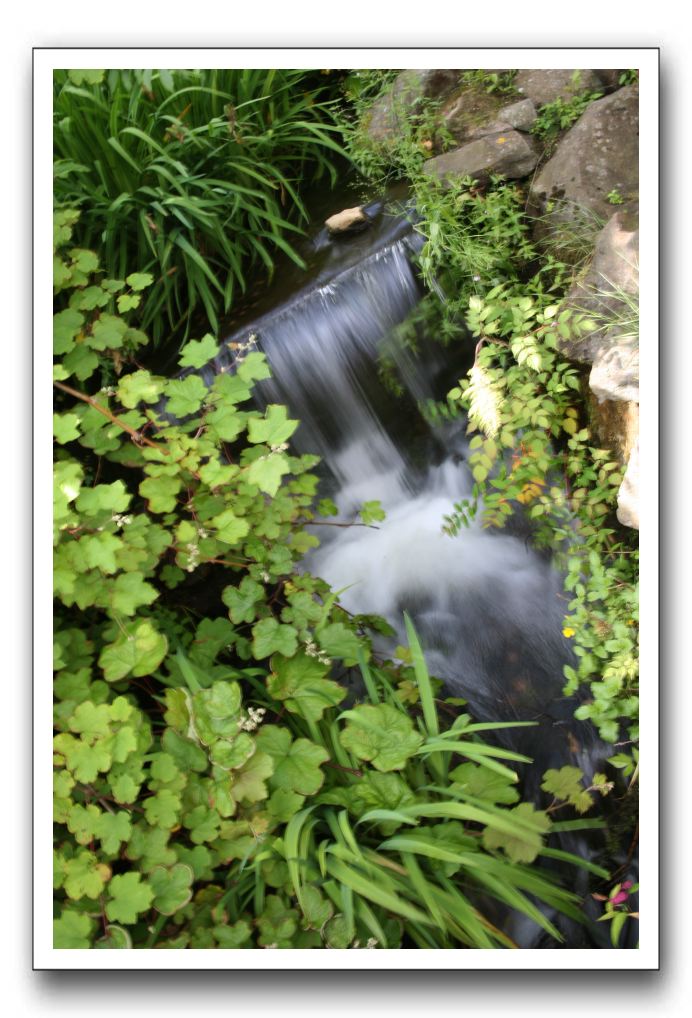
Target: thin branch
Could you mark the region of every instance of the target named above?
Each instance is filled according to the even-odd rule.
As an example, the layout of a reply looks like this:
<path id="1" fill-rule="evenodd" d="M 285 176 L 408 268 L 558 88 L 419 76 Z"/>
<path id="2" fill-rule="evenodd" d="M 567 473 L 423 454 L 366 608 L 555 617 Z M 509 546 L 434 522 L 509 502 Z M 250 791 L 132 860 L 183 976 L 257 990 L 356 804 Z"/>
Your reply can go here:
<path id="1" fill-rule="evenodd" d="M 75 398 L 85 402 L 130 435 L 137 444 L 144 444 L 158 450 L 167 456 L 170 451 L 159 443 L 155 443 L 133 428 L 89 395 L 64 384 L 54 379 L 54 386 Z"/>

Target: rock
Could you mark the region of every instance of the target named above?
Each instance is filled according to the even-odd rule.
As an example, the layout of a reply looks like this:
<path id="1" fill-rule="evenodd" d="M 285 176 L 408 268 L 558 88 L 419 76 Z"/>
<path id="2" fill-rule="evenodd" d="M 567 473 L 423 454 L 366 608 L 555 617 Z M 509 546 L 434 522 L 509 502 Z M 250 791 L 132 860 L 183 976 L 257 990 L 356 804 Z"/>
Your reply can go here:
<path id="1" fill-rule="evenodd" d="M 485 182 L 490 174 L 499 174 L 511 179 L 524 177 L 533 170 L 537 161 L 537 154 L 523 135 L 512 130 L 486 136 L 468 143 L 455 150 L 428 160 L 424 165 L 424 172 L 437 177 L 444 182 L 457 177 L 469 176 L 481 183 Z"/>
<path id="2" fill-rule="evenodd" d="M 606 91 L 611 92 L 620 87 L 620 76 L 624 73 L 623 69 L 598 69 L 594 72 L 600 80 L 602 86 Z"/>
<path id="3" fill-rule="evenodd" d="M 458 130 L 451 132 L 460 140 L 472 140 L 490 135 L 516 130 L 528 133 L 537 118 L 536 108 L 531 100 L 524 100 L 499 110 L 497 116 L 484 123 L 466 130 L 463 134 Z"/>
<path id="4" fill-rule="evenodd" d="M 411 112 L 421 100 L 441 98 L 456 87 L 459 81 L 460 70 L 427 69 L 423 70 L 407 69 L 400 73 L 389 90 L 374 103 L 366 123 L 366 132 L 371 141 L 381 145 L 396 139 L 403 126 L 403 117 Z"/>
<path id="5" fill-rule="evenodd" d="M 464 86 L 459 92 L 454 94 L 442 107 L 440 112 L 444 126 L 459 143 L 471 140 L 474 131 L 481 129 L 483 125 L 494 123 L 502 106 L 502 101 L 499 96 L 486 92 L 484 89 L 472 86 Z"/>
<path id="6" fill-rule="evenodd" d="M 617 519 L 625 526 L 639 530 L 639 444 L 637 440 L 630 455 L 626 473 L 618 493 Z"/>
<path id="7" fill-rule="evenodd" d="M 599 445 L 610 450 L 621 465 L 629 464 L 618 497 L 618 518 L 623 525 L 638 528 L 639 347 L 638 332 L 638 228 L 631 211 L 620 210 L 613 215 L 598 236 L 590 266 L 584 276 L 572 286 L 567 298 L 569 305 L 592 315 L 598 327 L 595 331 L 575 340 L 558 339 L 560 350 L 571 359 L 592 364 L 589 379 L 589 410 L 592 429 Z"/>
<path id="8" fill-rule="evenodd" d="M 340 234 L 348 232 L 356 232 L 365 228 L 369 225 L 370 219 L 365 213 L 361 206 L 343 210 L 331 216 L 325 221 L 325 225 L 331 234 Z"/>
<path id="9" fill-rule="evenodd" d="M 531 99 L 527 98 L 502 108 L 499 115 L 500 119 L 519 131 L 529 132 L 534 123 L 537 118 L 537 112 L 534 103 Z"/>
<path id="10" fill-rule="evenodd" d="M 536 106 L 552 103 L 559 98 L 566 100 L 587 91 L 602 91 L 602 82 L 594 70 L 556 69 L 539 69 L 535 70 L 519 70 L 513 83 L 517 91 L 534 102 Z"/>
<path id="11" fill-rule="evenodd" d="M 627 86 L 590 104 L 577 122 L 558 143 L 555 153 L 543 167 L 531 186 L 530 199 L 532 210 L 545 214 L 536 235 L 539 240 L 573 218 L 575 209 L 585 209 L 604 220 L 609 218 L 613 210 L 607 194 L 615 190 L 627 202 L 635 202 L 638 196 L 638 87 Z"/>
<path id="12" fill-rule="evenodd" d="M 614 346 L 622 346 L 622 352 L 617 356 L 622 369 L 630 372 L 633 361 L 631 346 L 637 346 L 637 298 L 639 287 L 638 254 L 639 240 L 638 225 L 631 211 L 622 210 L 613 214 L 597 237 L 592 259 L 588 270 L 572 287 L 567 296 L 567 304 L 592 315 L 599 326 L 598 330 L 577 339 L 559 339 L 559 347 L 564 354 L 571 359 L 594 364 Z M 616 398 L 639 398 L 625 394 Z M 630 383 L 625 377 L 622 384 L 629 387 Z M 612 362 L 614 368 L 617 357 Z M 609 361 L 602 366 L 607 368 Z"/>
<path id="13" fill-rule="evenodd" d="M 612 345 L 598 353 L 592 367 L 589 379 L 589 387 L 599 403 L 605 400 L 639 401 L 639 349 L 637 341 L 619 341 L 615 340 Z"/>
<path id="14" fill-rule="evenodd" d="M 622 465 L 626 464 L 638 439 L 639 429 L 639 404 L 633 401 L 607 400 L 600 402 L 589 391 L 587 408 L 589 413 L 590 425 L 599 446 L 610 450 L 617 461 Z"/>

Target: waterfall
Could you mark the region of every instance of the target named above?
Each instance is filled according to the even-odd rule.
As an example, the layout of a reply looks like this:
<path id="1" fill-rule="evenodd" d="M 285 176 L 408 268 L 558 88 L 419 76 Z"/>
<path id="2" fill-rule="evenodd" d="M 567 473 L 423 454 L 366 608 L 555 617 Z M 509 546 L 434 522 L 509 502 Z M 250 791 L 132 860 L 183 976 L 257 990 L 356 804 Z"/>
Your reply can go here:
<path id="1" fill-rule="evenodd" d="M 368 235 L 333 243 L 314 280 L 230 336 L 207 373 L 230 368 L 234 348 L 251 343 L 266 354 L 273 376 L 258 386 L 263 403 L 285 403 L 301 424 L 293 440 L 298 451 L 320 454 L 325 468 L 324 488 L 338 505 L 342 520 L 351 519 L 363 501 L 380 500 L 387 516 L 377 528 L 314 528 L 322 544 L 305 558 L 305 568 L 341 591 L 340 603 L 353 614 L 381 614 L 396 629 L 396 639 L 375 638 L 375 650 L 390 655 L 397 643 L 405 643 L 404 610 L 413 618 L 431 673 L 444 681 L 449 693 L 466 699 L 475 715 L 483 720 L 533 720 L 539 727 L 503 732 L 506 743 L 536 759 L 534 782 L 547 767 L 573 763 L 590 775 L 596 739 L 588 726 L 574 721 L 575 700 L 562 695 L 564 664 L 571 660 L 571 650 L 561 631 L 566 603 L 560 578 L 547 556 L 533 549 L 526 534 L 483 529 L 481 512 L 455 538 L 442 531 L 455 502 L 472 496 L 473 479 L 466 463 L 465 422 L 459 421 L 436 432 L 426 424 L 417 407 L 420 400 L 431 396 L 431 364 L 394 340 L 391 334 L 414 311 L 424 292 L 410 257 L 422 242 L 405 217 L 385 217 L 385 224 Z M 403 398 L 394 399 L 378 379 L 377 358 L 384 347 L 396 363 L 406 391 Z M 411 457 L 411 431 L 422 437 L 429 454 L 423 467 Z"/>

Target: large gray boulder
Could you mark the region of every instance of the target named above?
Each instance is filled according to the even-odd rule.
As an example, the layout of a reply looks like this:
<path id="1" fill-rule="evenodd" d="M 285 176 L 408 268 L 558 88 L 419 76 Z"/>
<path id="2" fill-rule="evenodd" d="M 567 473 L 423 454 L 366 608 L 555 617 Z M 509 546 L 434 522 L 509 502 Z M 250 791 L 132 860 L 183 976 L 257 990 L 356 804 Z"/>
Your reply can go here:
<path id="1" fill-rule="evenodd" d="M 571 359 L 592 364 L 616 343 L 622 341 L 629 344 L 636 339 L 637 305 L 639 286 L 639 237 L 638 222 L 632 210 L 621 210 L 612 214 L 608 222 L 598 235 L 590 264 L 570 289 L 566 299 L 570 305 L 593 316 L 599 328 L 593 332 L 577 338 L 559 339 L 561 351 Z"/>
<path id="2" fill-rule="evenodd" d="M 560 224 L 574 216 L 574 209 L 584 209 L 606 221 L 614 209 L 607 196 L 615 190 L 625 203 L 636 201 L 638 196 L 638 158 L 639 154 L 638 107 L 638 86 L 628 86 L 590 104 L 577 122 L 559 142 L 554 154 L 541 170 L 532 184 L 530 196 L 532 208 L 543 215 L 544 220 L 539 234 L 559 230 Z"/>
<path id="3" fill-rule="evenodd" d="M 441 180 L 444 184 L 449 185 L 458 177 L 468 176 L 483 184 L 491 174 L 497 174 L 512 179 L 522 178 L 532 171 L 537 161 L 537 155 L 532 146 L 522 134 L 512 129 L 485 136 L 464 145 L 457 149 L 431 159 L 424 164 L 424 172 Z"/>
<path id="4" fill-rule="evenodd" d="M 538 106 L 551 103 L 558 99 L 568 100 L 579 94 L 590 91 L 603 91 L 603 83 L 595 70 L 571 69 L 536 69 L 518 71 L 513 83 L 516 90 L 522 95 L 530 99 Z"/>
<path id="5" fill-rule="evenodd" d="M 408 69 L 400 72 L 390 88 L 375 102 L 365 122 L 366 133 L 371 141 L 379 145 L 385 145 L 396 140 L 404 125 L 404 118 L 426 99 L 439 99 L 451 92 L 458 84 L 461 71 L 452 69 Z"/>

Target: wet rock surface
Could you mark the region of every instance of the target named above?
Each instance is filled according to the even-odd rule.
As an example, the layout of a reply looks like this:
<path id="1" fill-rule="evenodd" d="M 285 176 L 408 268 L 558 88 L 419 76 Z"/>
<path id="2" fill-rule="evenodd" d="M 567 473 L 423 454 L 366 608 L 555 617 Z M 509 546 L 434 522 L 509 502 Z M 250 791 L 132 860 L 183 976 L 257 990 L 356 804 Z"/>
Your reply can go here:
<path id="1" fill-rule="evenodd" d="M 336 235 L 345 233 L 358 231 L 367 228 L 370 222 L 370 218 L 361 206 L 358 206 L 353 208 L 345 209 L 331 216 L 325 220 L 325 225 L 331 234 Z"/>

